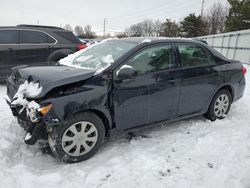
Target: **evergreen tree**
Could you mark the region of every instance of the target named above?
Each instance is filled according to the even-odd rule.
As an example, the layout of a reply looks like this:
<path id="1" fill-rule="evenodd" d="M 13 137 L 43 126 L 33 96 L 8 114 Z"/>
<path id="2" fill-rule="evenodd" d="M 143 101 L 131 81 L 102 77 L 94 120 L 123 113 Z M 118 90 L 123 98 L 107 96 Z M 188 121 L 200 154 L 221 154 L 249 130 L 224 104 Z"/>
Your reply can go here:
<path id="1" fill-rule="evenodd" d="M 226 25 L 226 30 L 229 31 L 233 31 L 245 29 L 250 29 L 250 0 L 228 0 L 228 1 L 230 5 L 229 14 L 227 18 Z"/>
<path id="2" fill-rule="evenodd" d="M 186 37 L 194 37 L 206 35 L 208 34 L 207 23 L 205 20 L 203 20 L 201 16 L 195 16 L 195 14 L 190 14 L 189 16 L 185 17 L 183 21 L 179 23 L 181 24 L 182 35 Z"/>

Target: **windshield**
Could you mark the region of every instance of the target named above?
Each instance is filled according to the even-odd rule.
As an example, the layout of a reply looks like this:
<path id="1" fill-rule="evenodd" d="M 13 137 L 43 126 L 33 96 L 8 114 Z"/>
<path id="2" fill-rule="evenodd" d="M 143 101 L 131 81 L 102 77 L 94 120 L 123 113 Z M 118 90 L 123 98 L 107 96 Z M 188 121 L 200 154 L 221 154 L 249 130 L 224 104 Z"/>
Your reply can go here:
<path id="1" fill-rule="evenodd" d="M 122 41 L 117 39 L 115 40 L 106 40 L 98 44 L 89 47 L 85 49 L 67 57 L 59 61 L 59 63 L 64 65 L 71 66 L 79 68 L 90 69 L 96 71 L 96 73 L 98 73 L 107 68 L 111 64 L 124 54 L 137 45 L 137 43 L 130 42 L 126 41 Z"/>

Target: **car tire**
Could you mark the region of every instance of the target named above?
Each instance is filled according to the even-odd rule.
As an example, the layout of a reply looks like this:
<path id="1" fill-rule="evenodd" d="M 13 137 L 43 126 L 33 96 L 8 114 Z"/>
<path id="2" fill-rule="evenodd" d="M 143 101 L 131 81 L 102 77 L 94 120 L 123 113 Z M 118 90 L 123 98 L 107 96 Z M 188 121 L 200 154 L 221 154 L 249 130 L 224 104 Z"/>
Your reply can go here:
<path id="1" fill-rule="evenodd" d="M 62 161 L 70 163 L 80 162 L 88 159 L 94 155 L 98 150 L 104 141 L 105 133 L 105 127 L 102 121 L 98 116 L 93 113 L 88 112 L 84 112 L 75 115 L 71 118 L 65 121 L 65 123 L 54 128 L 52 132 L 48 136 L 49 144 L 53 154 Z"/>
<path id="2" fill-rule="evenodd" d="M 204 116 L 208 119 L 212 121 L 214 121 L 217 119 L 221 119 L 225 118 L 229 111 L 231 106 L 232 101 L 232 97 L 230 92 L 226 89 L 222 89 L 218 91 L 213 98 L 209 106 L 209 108 L 207 112 Z"/>

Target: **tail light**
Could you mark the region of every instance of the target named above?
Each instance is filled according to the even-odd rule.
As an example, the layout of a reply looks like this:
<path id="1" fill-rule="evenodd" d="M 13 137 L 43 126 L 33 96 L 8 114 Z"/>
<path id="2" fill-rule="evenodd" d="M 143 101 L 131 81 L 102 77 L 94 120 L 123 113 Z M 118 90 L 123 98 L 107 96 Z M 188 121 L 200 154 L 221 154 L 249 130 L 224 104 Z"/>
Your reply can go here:
<path id="1" fill-rule="evenodd" d="M 244 67 L 242 67 L 242 72 L 244 76 L 247 72 L 247 69 Z"/>
<path id="2" fill-rule="evenodd" d="M 81 50 L 86 48 L 87 46 L 83 44 L 79 44 L 77 47 L 78 50 Z"/>

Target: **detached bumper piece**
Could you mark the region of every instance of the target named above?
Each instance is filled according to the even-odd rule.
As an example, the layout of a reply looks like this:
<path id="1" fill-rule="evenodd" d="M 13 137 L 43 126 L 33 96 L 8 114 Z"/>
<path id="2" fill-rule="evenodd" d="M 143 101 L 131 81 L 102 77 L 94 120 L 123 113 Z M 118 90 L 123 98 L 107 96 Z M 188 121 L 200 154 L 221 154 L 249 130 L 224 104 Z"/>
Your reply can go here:
<path id="1" fill-rule="evenodd" d="M 26 132 L 25 139 L 24 137 L 24 142 L 29 145 L 33 145 L 34 144 L 40 139 L 47 139 L 47 135 L 45 125 L 41 124 L 43 123 L 35 124 L 34 124 L 30 122 L 24 121 L 18 118 L 18 122 L 21 126 Z"/>

